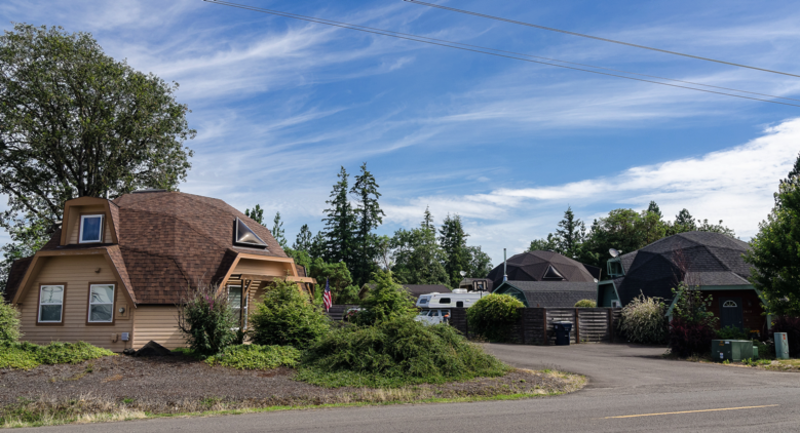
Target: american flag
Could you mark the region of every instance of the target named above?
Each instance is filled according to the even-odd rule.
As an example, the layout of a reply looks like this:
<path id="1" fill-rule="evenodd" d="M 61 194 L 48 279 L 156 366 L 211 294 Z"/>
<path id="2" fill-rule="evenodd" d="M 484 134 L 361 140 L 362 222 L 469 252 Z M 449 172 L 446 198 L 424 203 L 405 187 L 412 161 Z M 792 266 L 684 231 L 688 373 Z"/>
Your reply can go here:
<path id="1" fill-rule="evenodd" d="M 323 298 L 324 308 L 325 306 L 326 311 L 329 311 L 332 305 L 332 296 L 329 285 L 329 281 L 330 280 L 326 279 L 326 284 L 324 293 Z"/>

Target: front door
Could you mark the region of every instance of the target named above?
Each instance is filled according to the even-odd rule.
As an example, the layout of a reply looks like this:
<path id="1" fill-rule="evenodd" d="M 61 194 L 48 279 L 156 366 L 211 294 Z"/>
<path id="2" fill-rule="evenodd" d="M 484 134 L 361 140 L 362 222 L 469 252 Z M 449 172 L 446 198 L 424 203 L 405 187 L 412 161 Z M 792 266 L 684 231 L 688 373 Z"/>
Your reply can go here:
<path id="1" fill-rule="evenodd" d="M 720 307 L 720 313 L 721 327 L 733 326 L 743 330 L 743 311 L 741 298 L 733 297 L 722 297 L 719 299 Z"/>

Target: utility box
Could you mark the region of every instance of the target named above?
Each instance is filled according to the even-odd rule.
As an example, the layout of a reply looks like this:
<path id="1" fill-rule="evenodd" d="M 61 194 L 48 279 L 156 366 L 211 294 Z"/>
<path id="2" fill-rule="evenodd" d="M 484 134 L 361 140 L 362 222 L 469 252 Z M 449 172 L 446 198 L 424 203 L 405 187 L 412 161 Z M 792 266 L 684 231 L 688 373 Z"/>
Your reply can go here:
<path id="1" fill-rule="evenodd" d="M 783 332 L 775 332 L 774 335 L 774 339 L 776 354 L 776 359 L 789 359 L 789 351 L 788 338 L 787 333 Z"/>
<path id="2" fill-rule="evenodd" d="M 753 343 L 749 340 L 712 340 L 712 359 L 717 362 L 722 362 L 726 360 L 732 362 L 739 362 L 744 359 L 750 359 L 754 357 Z"/>

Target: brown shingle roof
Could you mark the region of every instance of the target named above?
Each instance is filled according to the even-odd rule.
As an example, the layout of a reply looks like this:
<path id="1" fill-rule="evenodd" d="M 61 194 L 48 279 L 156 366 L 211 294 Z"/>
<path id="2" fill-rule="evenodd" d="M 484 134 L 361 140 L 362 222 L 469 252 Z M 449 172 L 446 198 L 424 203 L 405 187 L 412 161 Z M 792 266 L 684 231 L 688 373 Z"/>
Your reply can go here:
<path id="1" fill-rule="evenodd" d="M 10 269 L 6 284 L 6 289 L 4 295 L 7 302 L 11 302 L 21 281 L 24 277 L 31 262 L 33 257 L 28 257 L 14 261 Z"/>
<path id="2" fill-rule="evenodd" d="M 101 247 L 107 250 L 124 284 L 132 289 L 134 302 L 141 304 L 177 304 L 188 286 L 195 287 L 199 284 L 219 283 L 229 270 L 238 252 L 263 256 L 288 257 L 266 227 L 261 225 L 221 200 L 177 192 L 149 192 L 123 195 L 110 205 L 119 245 L 80 245 L 58 246 L 62 230 L 57 231 L 42 250 L 76 249 Z M 234 226 L 237 216 L 268 245 L 266 249 L 233 246 Z M 13 295 L 30 262 L 30 257 L 24 264 L 14 265 L 7 285 Z"/>

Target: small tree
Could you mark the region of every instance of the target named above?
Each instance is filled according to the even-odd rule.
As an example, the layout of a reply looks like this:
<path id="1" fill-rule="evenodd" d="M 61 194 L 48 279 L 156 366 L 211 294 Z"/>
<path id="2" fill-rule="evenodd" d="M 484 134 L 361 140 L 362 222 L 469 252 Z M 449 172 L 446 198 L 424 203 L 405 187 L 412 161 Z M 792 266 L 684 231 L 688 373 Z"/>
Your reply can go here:
<path id="1" fill-rule="evenodd" d="M 200 355 L 209 356 L 213 355 L 234 342 L 236 338 L 235 328 L 239 325 L 228 302 L 227 294 L 219 290 L 217 286 L 211 285 L 200 285 L 196 290 L 188 289 L 178 307 L 178 325 L 191 349 Z"/>
<path id="2" fill-rule="evenodd" d="M 577 308 L 596 308 L 596 301 L 589 299 L 584 299 L 577 301 L 575 305 L 573 305 Z"/>
<path id="3" fill-rule="evenodd" d="M 696 354 L 701 354 L 710 351 L 711 340 L 717 335 L 714 326 L 718 319 L 708 309 L 711 304 L 711 295 L 704 296 L 698 288 L 682 282 L 677 289 L 673 289 L 673 293 L 676 298 L 672 313 L 673 318 L 670 325 L 669 344 L 672 353 L 680 357 L 686 357 Z"/>
<path id="4" fill-rule="evenodd" d="M 393 280 L 391 271 L 378 271 L 373 274 L 374 288 L 370 289 L 363 300 L 359 304 L 365 310 L 356 315 L 354 322 L 361 325 L 371 325 L 375 323 L 387 321 L 400 318 L 413 318 L 417 313 L 413 300 L 409 293 Z"/>
<path id="5" fill-rule="evenodd" d="M 494 342 L 502 342 L 511 340 L 511 330 L 514 324 L 519 320 L 520 314 L 519 309 L 524 307 L 524 303 L 509 295 L 491 294 L 483 297 L 467 310 L 468 325 L 473 332 L 486 338 Z"/>
<path id="6" fill-rule="evenodd" d="M 251 335 L 253 344 L 291 346 L 302 350 L 315 342 L 328 330 L 329 321 L 319 308 L 311 303 L 309 299 L 300 292 L 296 283 L 276 280 L 273 287 L 266 294 L 262 302 L 257 305 L 255 313 L 251 316 L 250 321 L 253 330 Z"/>
<path id="7" fill-rule="evenodd" d="M 0 298 L 0 343 L 7 342 L 17 342 L 21 335 L 20 326 L 19 313 L 13 305 L 4 302 Z"/>

